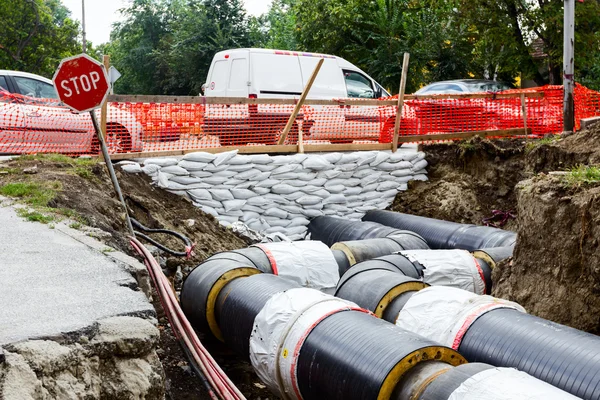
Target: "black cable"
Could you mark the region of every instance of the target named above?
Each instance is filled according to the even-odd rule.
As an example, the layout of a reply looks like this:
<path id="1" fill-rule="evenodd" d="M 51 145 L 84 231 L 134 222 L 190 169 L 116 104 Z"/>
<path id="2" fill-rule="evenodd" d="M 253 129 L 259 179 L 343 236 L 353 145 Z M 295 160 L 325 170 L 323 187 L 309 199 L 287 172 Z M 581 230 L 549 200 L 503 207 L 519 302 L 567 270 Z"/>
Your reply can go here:
<path id="1" fill-rule="evenodd" d="M 181 338 L 179 338 L 178 341 L 185 354 L 187 360 L 190 366 L 190 367 L 202 382 L 211 397 L 217 397 L 212 387 L 208 381 L 206 377 L 202 372 L 198 366 L 190 351 L 185 344 Z"/>
<path id="2" fill-rule="evenodd" d="M 184 242 L 186 247 L 186 251 L 182 252 L 176 251 L 169 248 L 161 244 L 155 240 L 151 238 L 145 234 L 137 230 L 134 231 L 136 237 L 141 238 L 147 241 L 161 250 L 172 255 L 180 257 L 189 257 L 194 246 L 190 239 L 182 234 L 178 232 L 170 230 L 164 229 L 157 229 L 149 228 L 141 224 L 140 222 L 133 218 L 131 218 L 131 222 L 134 228 L 138 229 L 144 232 L 153 233 L 161 233 L 177 237 Z"/>

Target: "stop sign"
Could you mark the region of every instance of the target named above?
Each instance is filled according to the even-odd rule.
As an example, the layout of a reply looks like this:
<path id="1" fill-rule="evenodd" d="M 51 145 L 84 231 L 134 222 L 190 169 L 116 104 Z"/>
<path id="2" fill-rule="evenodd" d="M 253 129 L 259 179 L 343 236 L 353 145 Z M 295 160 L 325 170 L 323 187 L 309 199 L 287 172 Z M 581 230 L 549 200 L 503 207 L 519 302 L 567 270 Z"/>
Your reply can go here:
<path id="1" fill-rule="evenodd" d="M 81 54 L 73 57 L 63 59 L 60 64 L 53 78 L 54 85 L 61 101 L 74 110 L 80 112 L 90 111 L 101 106 L 109 92 L 109 81 L 105 70 L 102 64 L 85 54 Z"/>

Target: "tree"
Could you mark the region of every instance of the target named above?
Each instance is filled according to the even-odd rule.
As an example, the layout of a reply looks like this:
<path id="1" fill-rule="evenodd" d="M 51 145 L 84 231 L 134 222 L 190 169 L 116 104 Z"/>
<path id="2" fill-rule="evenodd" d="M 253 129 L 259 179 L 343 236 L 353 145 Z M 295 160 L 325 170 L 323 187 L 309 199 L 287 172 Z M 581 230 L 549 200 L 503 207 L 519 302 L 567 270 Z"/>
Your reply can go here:
<path id="1" fill-rule="evenodd" d="M 3 23 L 0 32 L 0 68 L 19 70 L 51 77 L 61 59 L 78 53 L 80 48 L 77 40 L 79 29 L 79 24 L 70 18 L 70 11 L 64 6 L 60 0 L 3 0 L 0 4 L 0 19 Z"/>

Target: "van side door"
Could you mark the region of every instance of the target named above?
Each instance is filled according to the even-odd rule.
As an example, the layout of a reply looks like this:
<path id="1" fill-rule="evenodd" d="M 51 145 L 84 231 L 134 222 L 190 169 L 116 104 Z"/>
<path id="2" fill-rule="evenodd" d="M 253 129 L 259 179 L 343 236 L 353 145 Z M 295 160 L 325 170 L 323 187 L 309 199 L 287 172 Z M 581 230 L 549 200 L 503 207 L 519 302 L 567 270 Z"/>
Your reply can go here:
<path id="1" fill-rule="evenodd" d="M 380 124 L 379 107 L 375 106 L 351 106 L 346 109 L 345 118 L 345 132 L 348 136 L 357 140 L 379 140 Z M 360 72 L 346 69 L 343 69 L 343 74 L 348 98 L 359 99 L 377 99 L 377 91 L 372 80 L 367 76 Z"/>

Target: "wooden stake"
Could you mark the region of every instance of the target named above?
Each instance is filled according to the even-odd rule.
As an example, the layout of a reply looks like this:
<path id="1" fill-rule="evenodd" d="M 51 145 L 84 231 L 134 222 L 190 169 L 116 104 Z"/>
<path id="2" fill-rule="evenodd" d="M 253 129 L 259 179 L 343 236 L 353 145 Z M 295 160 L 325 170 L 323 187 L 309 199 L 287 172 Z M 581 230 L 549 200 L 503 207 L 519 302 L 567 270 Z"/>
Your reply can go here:
<path id="1" fill-rule="evenodd" d="M 101 132 L 104 136 L 104 138 L 106 138 L 107 120 L 107 101 L 106 101 L 102 104 L 101 111 L 101 119 L 100 117 Z M 107 75 L 110 67 L 110 56 L 108 55 L 103 55 L 103 63 L 105 68 L 107 72 Z"/>
<path id="2" fill-rule="evenodd" d="M 281 145 L 284 143 L 287 138 L 288 134 L 291 129 L 296 118 L 313 84 L 324 61 L 322 57 L 318 62 L 306 86 L 303 91 L 299 100 L 295 107 L 293 112 L 290 117 L 279 139 L 278 144 Z"/>
<path id="3" fill-rule="evenodd" d="M 400 85 L 396 116 L 394 129 L 394 133 L 392 147 L 392 152 L 396 152 L 398 147 L 398 143 L 399 131 L 402 115 L 405 91 L 409 60 L 409 53 L 404 53 L 404 55 Z"/>
<path id="4" fill-rule="evenodd" d="M 526 133 L 527 131 L 528 126 L 527 121 L 527 112 L 525 95 L 523 92 L 521 95 L 521 104 L 523 119 L 524 127 Z M 527 132 L 525 138 L 527 139 Z"/>
<path id="5" fill-rule="evenodd" d="M 303 136 L 303 132 L 302 129 L 299 129 L 298 134 L 298 153 L 303 154 L 304 152 Z"/>

